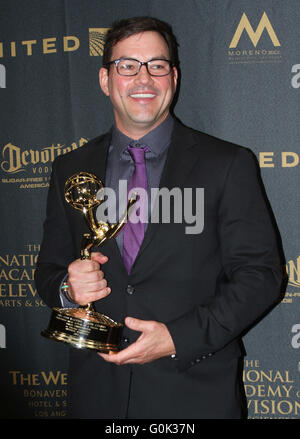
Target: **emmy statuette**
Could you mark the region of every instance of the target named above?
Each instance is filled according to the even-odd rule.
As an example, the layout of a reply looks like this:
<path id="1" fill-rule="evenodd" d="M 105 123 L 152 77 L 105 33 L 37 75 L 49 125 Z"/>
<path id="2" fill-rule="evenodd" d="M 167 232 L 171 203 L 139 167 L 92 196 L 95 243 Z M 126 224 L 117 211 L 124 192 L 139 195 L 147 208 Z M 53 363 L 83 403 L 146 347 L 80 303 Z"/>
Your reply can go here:
<path id="1" fill-rule="evenodd" d="M 89 303 L 85 306 L 76 308 L 53 308 L 51 318 L 47 329 L 42 332 L 43 336 L 57 341 L 66 343 L 77 348 L 85 348 L 95 350 L 104 353 L 114 353 L 118 351 L 118 345 L 120 341 L 123 325 L 114 321 L 108 317 L 95 311 L 93 303 Z M 95 215 L 96 208 L 103 202 L 103 186 L 101 181 L 95 175 L 85 172 L 81 172 L 74 175 L 67 180 L 65 184 L 65 200 L 74 208 L 82 212 L 91 233 L 84 234 L 82 238 L 81 259 L 91 259 L 91 248 L 100 246 L 108 239 L 114 238 L 123 227 L 125 225 L 130 207 L 135 203 L 136 199 L 132 198 L 128 201 L 127 209 L 117 224 L 111 224 L 96 220 Z"/>

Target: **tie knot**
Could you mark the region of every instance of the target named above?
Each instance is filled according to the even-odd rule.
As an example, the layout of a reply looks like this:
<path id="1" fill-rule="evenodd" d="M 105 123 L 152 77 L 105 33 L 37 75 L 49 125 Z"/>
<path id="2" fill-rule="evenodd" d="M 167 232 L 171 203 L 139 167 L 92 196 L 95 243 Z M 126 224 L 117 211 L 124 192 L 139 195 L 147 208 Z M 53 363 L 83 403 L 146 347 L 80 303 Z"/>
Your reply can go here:
<path id="1" fill-rule="evenodd" d="M 127 148 L 135 164 L 144 164 L 145 162 L 145 152 L 149 151 L 149 150 L 146 146 L 142 145 L 138 146 L 133 146 L 129 145 L 128 148 Z"/>

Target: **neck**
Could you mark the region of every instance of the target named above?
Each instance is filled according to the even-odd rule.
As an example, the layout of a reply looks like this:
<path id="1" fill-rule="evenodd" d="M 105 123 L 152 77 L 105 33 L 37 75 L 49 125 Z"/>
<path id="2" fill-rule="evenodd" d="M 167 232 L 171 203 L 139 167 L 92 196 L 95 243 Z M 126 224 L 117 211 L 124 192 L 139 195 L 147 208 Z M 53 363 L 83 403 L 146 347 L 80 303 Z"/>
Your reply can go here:
<path id="1" fill-rule="evenodd" d="M 117 117 L 115 120 L 116 127 L 117 127 L 119 131 L 120 131 L 128 137 L 134 140 L 136 140 L 140 139 L 160 125 L 167 117 L 169 113 L 167 113 L 163 118 L 150 125 L 138 124 L 133 124 L 129 127 L 128 124 L 125 126 L 117 120 Z"/>

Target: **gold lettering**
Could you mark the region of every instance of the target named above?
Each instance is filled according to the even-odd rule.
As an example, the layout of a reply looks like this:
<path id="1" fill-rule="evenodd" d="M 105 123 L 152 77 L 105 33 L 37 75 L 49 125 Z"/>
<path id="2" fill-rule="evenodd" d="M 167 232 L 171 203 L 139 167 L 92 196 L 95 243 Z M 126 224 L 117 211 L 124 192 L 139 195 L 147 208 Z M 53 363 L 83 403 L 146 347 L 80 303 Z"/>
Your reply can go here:
<path id="1" fill-rule="evenodd" d="M 42 380 L 47 386 L 52 384 L 59 385 L 67 385 L 67 374 L 60 371 L 56 371 L 56 375 L 51 371 L 47 374 L 43 371 L 41 371 L 41 374 L 35 373 L 30 373 L 26 374 L 19 371 L 8 371 L 11 376 L 13 385 L 32 386 L 41 386 Z M 24 394 L 24 396 L 41 397 L 52 397 L 56 396 L 59 397 L 66 396 L 66 391 L 62 390 L 41 390 L 43 391 L 36 390 L 32 390 L 33 394 L 34 395 Z M 40 394 L 36 392 L 43 392 Z M 28 392 L 27 390 L 23 392 Z"/>
<path id="2" fill-rule="evenodd" d="M 6 265 L 7 267 L 9 264 L 9 255 L 6 255 L 5 260 L 4 257 L 0 256 L 0 261 Z"/>
<path id="3" fill-rule="evenodd" d="M 29 154 L 29 152 L 25 150 L 21 155 L 22 159 L 22 164 L 26 165 L 25 166 L 29 164 L 29 163 L 26 159 L 26 158 Z"/>
<path id="4" fill-rule="evenodd" d="M 61 144 L 48 146 L 40 150 L 35 150 L 31 149 L 21 152 L 21 148 L 10 143 L 4 146 L 2 152 L 2 156 L 3 160 L 1 164 L 1 169 L 8 173 L 17 173 L 25 170 L 25 167 L 31 164 L 35 165 L 39 162 L 45 164 L 49 162 L 53 162 L 56 157 L 60 155 L 75 149 L 84 145 L 88 140 L 83 138 L 79 138 L 78 145 L 76 142 L 72 142 L 71 147 L 62 148 L 64 147 Z"/>
<path id="5" fill-rule="evenodd" d="M 41 162 L 45 164 L 46 163 L 49 161 L 49 153 L 48 149 L 44 148 L 41 152 Z"/>
<path id="6" fill-rule="evenodd" d="M 245 367 L 260 367 L 259 364 L 259 360 L 245 360 Z"/>
<path id="7" fill-rule="evenodd" d="M 256 389 L 254 385 L 245 384 L 244 386 L 245 392 L 247 397 L 251 397 L 255 395 L 256 391 Z"/>
<path id="8" fill-rule="evenodd" d="M 265 393 L 265 385 L 258 385 L 257 388 L 257 395 L 261 397 L 266 396 Z"/>
<path id="9" fill-rule="evenodd" d="M 21 272 L 19 280 L 34 280 L 34 277 L 35 269 L 30 270 L 32 271 L 28 271 L 25 269 Z"/>
<path id="10" fill-rule="evenodd" d="M 300 402 L 296 401 L 283 400 L 277 401 L 273 399 L 272 400 L 264 399 L 260 400 L 256 399 L 248 399 L 248 409 L 252 409 L 254 415 L 274 415 L 278 414 L 283 415 L 292 415 L 290 414 L 298 415 L 300 410 Z"/>
<path id="11" fill-rule="evenodd" d="M 66 52 L 70 51 L 74 51 L 78 49 L 80 45 L 80 41 L 77 37 L 73 36 L 67 36 L 63 37 L 63 43 L 64 51 Z M 71 46 L 67 43 L 69 42 L 73 42 L 74 44 Z"/>
<path id="12" fill-rule="evenodd" d="M 4 269 L 3 268 L 0 272 L 0 280 L 4 279 L 4 280 L 8 281 L 8 277 Z"/>
<path id="13" fill-rule="evenodd" d="M 35 290 L 29 282 L 29 284 L 23 283 L 17 283 L 3 284 L 4 283 L 0 284 L 0 297 L 19 298 L 26 298 L 29 294 L 29 292 L 31 296 L 35 297 L 37 293 L 36 288 Z"/>
<path id="14" fill-rule="evenodd" d="M 42 149 L 44 150 L 48 150 L 50 153 L 50 158 L 51 162 L 53 162 L 57 154 L 55 156 L 55 153 L 59 152 L 57 151 L 61 149 L 60 144 L 59 143 L 56 147 L 53 144 L 50 146 Z"/>
<path id="15" fill-rule="evenodd" d="M 289 371 L 285 371 L 284 376 L 282 375 L 280 371 L 277 371 L 274 378 L 273 382 L 277 381 L 286 382 L 294 382 L 289 380 Z"/>
<path id="16" fill-rule="evenodd" d="M 6 293 L 5 295 L 6 289 L 6 284 L 0 284 L 0 297 L 6 297 Z"/>
<path id="17" fill-rule="evenodd" d="M 30 293 L 31 293 L 33 297 L 35 297 L 37 293 L 37 290 L 33 288 L 31 284 L 28 284 L 28 289 L 29 287 Z"/>
<path id="18" fill-rule="evenodd" d="M 18 261 L 17 255 L 13 255 L 11 259 L 11 261 L 10 265 L 14 265 L 13 264 L 20 266 L 19 259 Z M 18 255 L 21 256 L 23 255 Z"/>
<path id="19" fill-rule="evenodd" d="M 27 280 L 34 280 L 34 275 L 35 269 L 28 271 L 25 269 L 21 270 L 17 268 L 15 268 L 9 270 L 7 274 L 3 268 L 0 272 L 0 280 L 3 279 L 7 281 L 10 280 L 14 281 Z"/>
<path id="20" fill-rule="evenodd" d="M 16 44 L 15 42 L 11 42 L 11 56 L 14 57 L 16 56 Z"/>
<path id="21" fill-rule="evenodd" d="M 26 288 L 27 290 L 27 285 L 25 284 L 18 284 L 16 285 L 17 289 L 17 294 L 14 295 L 12 292 L 9 295 L 9 296 L 14 297 L 27 297 Z M 11 287 L 10 290 L 12 290 L 13 285 L 11 284 L 8 286 Z"/>
<path id="22" fill-rule="evenodd" d="M 274 153 L 275 152 L 260 152 L 259 155 L 259 161 L 260 167 L 274 167 L 273 159 Z"/>
<path id="23" fill-rule="evenodd" d="M 44 54 L 51 53 L 56 53 L 57 51 L 57 49 L 55 47 L 56 38 L 55 37 L 53 38 L 47 38 L 42 40 L 43 42 L 43 52 Z"/>
<path id="24" fill-rule="evenodd" d="M 269 411 L 268 402 L 267 400 L 263 400 L 262 399 L 261 404 L 262 409 L 266 409 L 265 410 L 261 410 L 262 415 L 263 414 L 267 414 Z M 258 409 L 257 412 L 255 413 L 258 413 Z"/>
<path id="25" fill-rule="evenodd" d="M 35 151 L 31 149 L 30 148 L 30 152 L 31 162 L 33 164 L 37 164 L 39 161 L 39 150 L 35 150 Z"/>
<path id="26" fill-rule="evenodd" d="M 298 256 L 297 260 L 296 258 L 296 263 L 292 260 L 288 261 L 287 265 L 286 266 L 286 270 L 289 277 L 289 285 L 295 286 L 298 287 L 300 286 L 300 256 Z"/>
<path id="27" fill-rule="evenodd" d="M 20 373 L 20 371 L 9 371 L 9 374 L 13 375 L 12 376 L 12 381 L 13 385 L 16 385 L 17 383 L 17 377 Z"/>
<path id="28" fill-rule="evenodd" d="M 298 165 L 299 163 L 299 156 L 297 153 L 293 152 L 282 152 L 282 167 L 294 167 Z M 292 158 L 292 161 L 288 161 L 288 157 Z"/>
<path id="29" fill-rule="evenodd" d="M 38 374 L 32 374 L 32 385 L 40 385 Z"/>
<path id="30" fill-rule="evenodd" d="M 8 172 L 13 173 L 22 171 L 24 168 L 22 167 L 21 160 L 20 148 L 10 143 L 8 143 L 3 149 L 2 153 L 3 159 L 7 150 L 8 154 L 8 159 L 7 161 L 3 161 L 1 165 L 2 170 Z"/>
<path id="31" fill-rule="evenodd" d="M 48 385 L 51 383 L 57 385 L 59 380 L 60 382 L 60 384 L 65 385 L 67 384 L 67 375 L 66 373 L 62 373 L 59 371 L 57 371 L 56 376 L 54 374 L 51 370 L 48 375 L 48 377 L 44 371 L 42 371 L 41 374 L 46 385 Z"/>
<path id="32" fill-rule="evenodd" d="M 273 383 L 279 381 L 283 383 L 293 383 L 293 380 L 290 380 L 289 373 L 288 369 L 287 371 L 281 372 L 278 370 L 274 373 L 273 369 L 266 372 L 261 370 L 257 370 L 251 369 L 250 370 L 244 371 L 243 374 L 243 378 L 244 382 L 248 382 L 252 383 L 257 382 L 269 382 Z"/>
<path id="33" fill-rule="evenodd" d="M 278 412 L 285 415 L 290 414 L 293 412 L 293 406 L 291 402 L 287 400 L 281 400 L 283 401 L 279 401 L 277 405 Z M 287 406 L 287 411 L 286 409 Z"/>
<path id="34" fill-rule="evenodd" d="M 250 370 L 246 372 L 246 376 L 248 381 L 251 382 L 255 382 L 259 381 L 260 377 L 260 375 L 259 371 L 254 370 Z"/>
<path id="35" fill-rule="evenodd" d="M 17 277 L 14 277 L 14 273 L 17 272 L 17 274 L 19 273 L 19 269 L 13 269 L 9 270 L 9 279 L 15 281 L 19 280 L 17 275 Z"/>
<path id="36" fill-rule="evenodd" d="M 286 393 L 286 394 L 285 396 L 289 398 L 290 398 L 290 393 L 293 388 L 293 386 L 289 386 L 289 389 L 287 386 L 283 385 L 282 388 Z"/>
<path id="37" fill-rule="evenodd" d="M 35 253 L 35 251 L 39 252 L 40 250 L 40 244 L 28 244 L 27 247 L 28 247 L 28 251 L 30 252 L 34 251 Z"/>
<path id="38" fill-rule="evenodd" d="M 269 371 L 269 374 L 265 373 L 267 372 L 262 371 L 260 372 L 261 376 L 261 382 L 262 380 L 263 382 L 265 377 L 267 381 L 271 382 L 273 381 L 272 376 L 272 371 Z"/>
<path id="39" fill-rule="evenodd" d="M 27 47 L 27 56 L 31 56 L 32 54 L 32 45 L 37 43 L 37 40 L 29 40 L 27 41 L 22 41 L 22 45 L 28 46 Z"/>

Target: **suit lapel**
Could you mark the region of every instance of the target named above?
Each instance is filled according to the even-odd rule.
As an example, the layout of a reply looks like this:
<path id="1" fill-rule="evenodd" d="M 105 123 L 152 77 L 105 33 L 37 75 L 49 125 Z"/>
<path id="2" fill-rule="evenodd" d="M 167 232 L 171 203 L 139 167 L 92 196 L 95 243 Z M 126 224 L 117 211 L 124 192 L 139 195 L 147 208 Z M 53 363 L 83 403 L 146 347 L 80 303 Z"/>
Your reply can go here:
<path id="1" fill-rule="evenodd" d="M 99 161 L 95 160 L 92 166 L 93 166 L 95 170 L 94 174 L 99 176 L 103 183 L 105 188 L 106 174 L 108 153 L 111 142 L 111 131 L 106 136 L 101 143 L 101 148 L 99 148 L 100 154 Z M 120 266 L 120 270 L 126 273 L 126 269 L 124 264 L 123 259 L 118 246 L 116 239 L 110 239 L 105 242 L 106 252 L 108 251 L 110 255 Z M 95 155 L 96 160 L 97 155 Z M 99 167 L 99 162 L 101 164 Z M 100 249 L 101 252 L 101 246 Z"/>
<path id="2" fill-rule="evenodd" d="M 101 139 L 93 145 L 92 145 L 90 153 L 86 159 L 86 163 L 83 161 L 80 165 L 82 169 L 87 171 L 97 176 L 102 182 L 105 187 L 105 181 L 107 160 L 109 148 L 111 140 L 111 132 L 109 132 Z"/>

